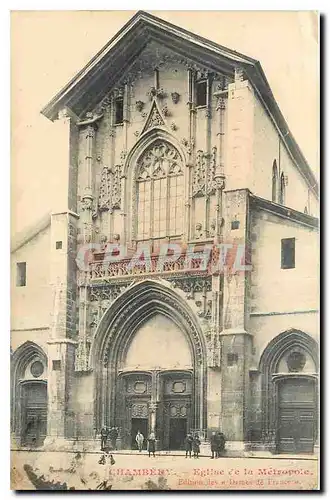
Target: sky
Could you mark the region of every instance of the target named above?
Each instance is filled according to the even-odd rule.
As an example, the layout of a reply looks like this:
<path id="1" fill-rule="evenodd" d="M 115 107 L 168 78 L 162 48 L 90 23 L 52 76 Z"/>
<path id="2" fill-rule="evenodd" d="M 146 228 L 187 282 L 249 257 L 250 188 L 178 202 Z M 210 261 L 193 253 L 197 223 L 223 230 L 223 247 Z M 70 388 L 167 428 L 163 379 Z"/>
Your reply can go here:
<path id="1" fill-rule="evenodd" d="M 18 11 L 11 13 L 11 236 L 35 223 L 54 207 L 59 186 L 58 166 L 61 156 L 59 150 L 63 146 L 56 125 L 39 113 L 48 102 L 116 33 L 135 13 L 135 11 Z M 317 177 L 319 168 L 319 75 L 318 14 L 307 11 L 148 11 L 163 19 L 260 61 L 276 99 L 292 133 Z"/>

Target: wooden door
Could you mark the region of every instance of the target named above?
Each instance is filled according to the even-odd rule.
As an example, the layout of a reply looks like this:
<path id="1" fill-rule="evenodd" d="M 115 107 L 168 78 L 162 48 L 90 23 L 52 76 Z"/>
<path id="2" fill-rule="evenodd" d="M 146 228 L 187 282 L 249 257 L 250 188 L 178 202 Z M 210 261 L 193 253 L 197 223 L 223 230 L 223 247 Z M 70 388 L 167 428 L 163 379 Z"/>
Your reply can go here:
<path id="1" fill-rule="evenodd" d="M 279 382 L 278 387 L 278 403 L 279 401 L 278 414 L 277 445 L 278 452 L 293 453 L 312 453 L 314 446 L 316 427 L 316 403 L 315 384 L 312 379 L 296 378 L 289 378 Z"/>
<path id="2" fill-rule="evenodd" d="M 47 383 L 40 381 L 33 382 L 22 385 L 21 392 L 21 442 L 23 446 L 30 446 L 35 447 L 42 446 L 47 433 Z"/>

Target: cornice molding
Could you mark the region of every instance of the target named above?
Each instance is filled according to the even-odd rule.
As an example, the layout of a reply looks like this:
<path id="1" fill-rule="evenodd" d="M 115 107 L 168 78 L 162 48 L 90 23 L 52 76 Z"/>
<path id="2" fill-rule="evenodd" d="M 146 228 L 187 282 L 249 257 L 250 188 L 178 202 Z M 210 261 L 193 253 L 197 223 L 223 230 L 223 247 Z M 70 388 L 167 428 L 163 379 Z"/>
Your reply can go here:
<path id="1" fill-rule="evenodd" d="M 298 223 L 302 225 L 308 226 L 314 229 L 319 229 L 319 219 L 310 215 L 304 213 L 291 208 L 270 201 L 256 196 L 250 193 L 249 199 L 250 197 L 251 208 L 257 208 L 271 213 L 275 215 L 292 221 Z"/>

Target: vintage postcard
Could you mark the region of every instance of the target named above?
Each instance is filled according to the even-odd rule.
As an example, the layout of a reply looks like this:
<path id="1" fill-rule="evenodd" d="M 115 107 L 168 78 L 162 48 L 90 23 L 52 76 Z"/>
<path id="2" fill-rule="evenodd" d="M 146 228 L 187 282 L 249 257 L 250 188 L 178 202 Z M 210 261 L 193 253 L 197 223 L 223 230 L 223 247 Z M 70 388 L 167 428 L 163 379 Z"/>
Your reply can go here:
<path id="1" fill-rule="evenodd" d="M 11 489 L 25 490 L 319 490 L 319 137 L 319 18 L 317 12 L 125 11 L 12 11 L 11 18 L 12 103 L 11 312 Z"/>

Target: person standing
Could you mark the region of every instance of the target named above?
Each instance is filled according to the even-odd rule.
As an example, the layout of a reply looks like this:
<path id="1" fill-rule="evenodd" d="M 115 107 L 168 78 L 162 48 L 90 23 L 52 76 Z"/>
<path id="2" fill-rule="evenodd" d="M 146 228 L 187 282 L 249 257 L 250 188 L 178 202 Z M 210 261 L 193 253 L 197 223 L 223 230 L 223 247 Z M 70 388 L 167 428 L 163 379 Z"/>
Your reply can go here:
<path id="1" fill-rule="evenodd" d="M 191 458 L 192 454 L 192 449 L 193 437 L 191 433 L 188 433 L 185 439 L 185 445 L 186 457 L 184 458 L 187 458 L 189 453 L 189 458 Z"/>
<path id="2" fill-rule="evenodd" d="M 111 448 L 114 450 L 116 450 L 116 444 L 118 436 L 118 431 L 116 427 L 112 427 L 110 430 L 109 434 L 111 443 Z"/>
<path id="3" fill-rule="evenodd" d="M 217 437 L 218 444 L 216 458 L 219 458 L 224 453 L 225 449 L 225 443 L 226 441 L 225 436 L 222 432 L 218 432 Z"/>
<path id="4" fill-rule="evenodd" d="M 107 427 L 102 427 L 101 432 L 101 451 L 105 450 L 107 441 L 108 432 L 106 428 Z"/>
<path id="5" fill-rule="evenodd" d="M 144 439 L 144 437 L 142 433 L 141 434 L 139 430 L 138 431 L 135 439 L 138 447 L 139 452 L 141 452 L 143 447 Z"/>
<path id="6" fill-rule="evenodd" d="M 155 456 L 155 451 L 156 441 L 155 434 L 156 433 L 152 432 L 149 434 L 148 441 L 148 450 L 149 456 L 150 458 L 152 452 L 153 456 L 154 458 Z"/>
<path id="7" fill-rule="evenodd" d="M 211 459 L 213 459 L 217 457 L 218 455 L 218 444 L 219 442 L 218 437 L 215 432 L 212 432 L 211 439 L 210 437 L 211 448 L 211 452 L 212 454 Z"/>
<path id="8" fill-rule="evenodd" d="M 194 458 L 199 458 L 200 450 L 200 446 L 201 442 L 198 434 L 195 434 L 194 439 L 193 437 L 192 448 L 194 456 Z"/>

